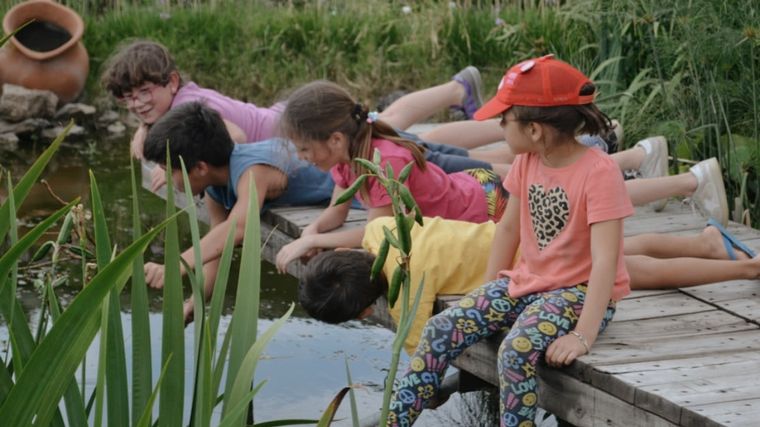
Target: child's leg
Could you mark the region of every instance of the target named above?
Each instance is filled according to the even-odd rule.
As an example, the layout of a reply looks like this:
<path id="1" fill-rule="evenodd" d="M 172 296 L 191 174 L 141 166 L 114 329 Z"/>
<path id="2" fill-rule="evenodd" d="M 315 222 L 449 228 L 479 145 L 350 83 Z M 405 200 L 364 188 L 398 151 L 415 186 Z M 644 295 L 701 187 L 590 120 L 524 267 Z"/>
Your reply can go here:
<path id="1" fill-rule="evenodd" d="M 450 361 L 458 356 L 465 349 L 483 338 L 494 334 L 511 325 L 528 302 L 521 299 L 511 299 L 507 293 L 508 279 L 498 279 L 484 285 L 462 298 L 456 306 L 447 309 L 428 320 L 415 353 L 410 360 L 410 367 L 404 375 L 396 381 L 394 395 L 390 406 L 391 412 L 389 426 L 408 426 L 412 424 L 430 399 L 434 397 Z"/>
<path id="2" fill-rule="evenodd" d="M 502 128 L 500 127 L 498 118 L 484 121 L 474 121 L 470 120 L 446 123 L 436 127 L 429 131 L 419 134 L 420 138 L 428 141 L 470 149 L 497 142 L 504 142 L 504 133 Z"/>
<path id="3" fill-rule="evenodd" d="M 649 289 L 672 289 L 732 280 L 746 279 L 751 280 L 760 278 L 760 256 L 750 259 L 735 261 L 694 258 L 679 258 L 659 259 L 641 255 L 625 255 L 625 263 L 631 279 L 630 284 L 631 288 L 640 290 Z"/>
<path id="4" fill-rule="evenodd" d="M 574 287 L 557 290 L 541 294 L 522 311 L 499 347 L 497 362 L 500 381 L 500 400 L 501 426 L 511 426 L 530 427 L 534 426 L 536 403 L 538 399 L 536 393 L 537 382 L 536 377 L 536 370 L 539 360 L 543 358 L 549 346 L 555 339 L 568 333 L 575 325 L 581 313 L 586 294 L 586 285 L 579 285 Z M 601 332 L 613 316 L 615 310 L 614 305 L 610 305 L 600 326 Z"/>
<path id="5" fill-rule="evenodd" d="M 461 105 L 467 109 L 468 118 L 482 103 L 480 74 L 474 67 L 466 67 L 454 76 L 451 81 L 440 85 L 417 91 L 406 95 L 393 102 L 389 107 L 379 114 L 378 118 L 396 128 L 404 130 L 410 126 L 426 119 L 440 110 L 453 105 Z"/>
<path id="6" fill-rule="evenodd" d="M 647 233 L 624 238 L 624 255 L 642 255 L 655 258 L 676 258 L 685 257 L 707 259 L 726 260 L 730 259 L 723 241 L 723 237 L 719 230 L 712 226 L 708 226 L 699 235 L 683 236 L 655 233 Z M 749 259 L 749 256 L 740 250 L 734 250 L 735 256 L 739 259 Z"/>
<path id="7" fill-rule="evenodd" d="M 728 207 L 725 193 L 725 189 L 719 164 L 715 158 L 703 161 L 692 167 L 689 172 L 676 175 L 656 178 L 628 180 L 625 184 L 631 200 L 634 205 L 640 206 L 661 199 L 676 196 L 689 196 L 694 205 L 704 216 L 714 218 L 722 224 L 727 224 L 728 218 Z"/>
<path id="8" fill-rule="evenodd" d="M 515 156 L 510 147 L 505 144 L 501 144 L 497 147 L 480 150 L 472 150 L 468 151 L 468 156 L 471 158 L 486 161 L 492 164 L 511 164 L 514 162 Z"/>

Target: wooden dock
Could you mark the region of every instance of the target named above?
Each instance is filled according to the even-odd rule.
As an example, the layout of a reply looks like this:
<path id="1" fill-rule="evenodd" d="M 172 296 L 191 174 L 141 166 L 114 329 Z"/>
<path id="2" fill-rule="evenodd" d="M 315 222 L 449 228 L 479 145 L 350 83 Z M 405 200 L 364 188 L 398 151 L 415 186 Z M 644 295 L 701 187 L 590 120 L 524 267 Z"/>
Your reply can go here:
<path id="1" fill-rule="evenodd" d="M 540 406 L 577 426 L 760 426 L 760 378 L 760 281 L 740 280 L 669 291 L 637 291 L 620 302 L 613 321 L 594 346 L 590 354 L 582 357 L 570 367 L 559 370 L 543 365 L 539 368 Z M 638 208 L 635 216 L 625 221 L 626 236 L 647 232 L 694 234 L 703 230 L 705 220 L 677 202 L 671 202 L 663 212 L 655 213 L 645 208 Z M 320 208 L 279 208 L 262 215 L 262 239 L 269 239 L 263 251 L 263 258 L 272 263 L 279 248 L 295 238 L 320 212 Z M 499 340 L 495 339 L 477 344 L 462 354 L 453 364 L 463 371 L 491 384 L 498 384 L 495 358 Z M 732 222 L 728 229 L 754 249 L 760 249 L 760 232 Z M 352 210 L 346 227 L 363 226 L 365 219 L 364 211 Z M 298 261 L 288 267 L 288 273 L 298 277 L 302 267 Z M 438 309 L 452 302 L 453 296 L 441 296 Z M 386 316 L 378 320 L 389 326 L 390 319 Z"/>

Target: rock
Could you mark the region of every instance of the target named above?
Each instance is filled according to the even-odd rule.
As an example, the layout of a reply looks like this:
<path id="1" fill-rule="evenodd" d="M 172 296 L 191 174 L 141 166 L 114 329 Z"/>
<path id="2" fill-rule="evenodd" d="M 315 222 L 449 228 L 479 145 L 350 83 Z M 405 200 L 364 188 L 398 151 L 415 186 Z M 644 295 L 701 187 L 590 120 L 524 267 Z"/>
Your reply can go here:
<path id="1" fill-rule="evenodd" d="M 0 121 L 0 133 L 13 133 L 18 136 L 36 134 L 45 128 L 50 127 L 50 122 L 47 120 L 39 118 L 30 118 L 18 123 L 9 123 L 4 121 Z"/>
<path id="2" fill-rule="evenodd" d="M 55 126 L 55 127 L 44 129 L 42 132 L 42 137 L 46 139 L 54 139 L 58 137 L 64 131 L 65 127 L 63 126 Z M 85 129 L 82 127 L 77 125 L 73 125 L 66 137 L 72 137 L 83 136 L 85 133 Z"/>
<path id="3" fill-rule="evenodd" d="M 71 119 L 74 119 L 77 123 L 81 123 L 93 117 L 96 111 L 96 107 L 81 103 L 71 103 L 65 105 L 55 113 L 54 118 L 63 122 L 67 122 Z"/>
<path id="4" fill-rule="evenodd" d="M 0 136 L 0 149 L 11 151 L 17 150 L 19 138 L 13 133 L 2 133 Z"/>
<path id="5" fill-rule="evenodd" d="M 123 134 L 126 130 L 126 126 L 122 123 L 120 122 L 116 122 L 111 124 L 107 127 L 107 131 L 113 136 L 119 135 Z"/>
<path id="6" fill-rule="evenodd" d="M 119 119 L 119 114 L 115 111 L 109 110 L 106 111 L 97 118 L 96 123 L 99 127 L 106 127 L 118 121 Z"/>
<path id="7" fill-rule="evenodd" d="M 55 112 L 58 101 L 58 97 L 53 93 L 49 91 L 27 89 L 23 87 L 4 83 L 2 96 L 0 96 L 0 115 L 6 119 L 13 122 L 18 122 L 32 118 L 52 118 Z"/>

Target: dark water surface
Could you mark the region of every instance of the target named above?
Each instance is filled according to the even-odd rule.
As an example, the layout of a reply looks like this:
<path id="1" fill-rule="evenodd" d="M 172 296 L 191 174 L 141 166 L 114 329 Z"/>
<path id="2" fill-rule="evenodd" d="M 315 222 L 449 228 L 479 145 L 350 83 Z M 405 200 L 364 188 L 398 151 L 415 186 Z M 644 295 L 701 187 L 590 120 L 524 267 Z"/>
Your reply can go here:
<path id="1" fill-rule="evenodd" d="M 281 418 L 318 418 L 334 396 L 346 383 L 344 360 L 348 359 L 354 383 L 364 384 L 356 393 L 360 414 L 369 414 L 381 405 L 383 383 L 390 359 L 392 333 L 377 325 L 365 322 L 352 322 L 338 326 L 324 324 L 311 319 L 297 306 L 293 315 L 268 346 L 257 370 L 256 381 L 268 381 L 255 400 L 257 421 Z M 112 239 L 121 249 L 129 243 L 131 234 L 131 190 L 128 154 L 128 141 L 124 139 L 101 139 L 96 141 L 66 142 L 53 159 L 44 178 L 60 199 L 69 200 L 80 195 L 88 207 L 89 169 L 95 174 L 103 199 Z M 296 289 L 297 283 L 294 278 L 277 274 L 269 263 L 263 263 L 262 277 L 260 333 L 286 312 L 292 302 L 297 301 Z M 436 411 L 427 411 L 416 425 L 425 426 L 458 425 L 494 425 L 489 421 L 484 421 L 481 406 L 483 395 L 471 394 L 463 399 L 457 395 Z M 37 185 L 21 210 L 20 234 L 61 205 L 43 185 Z M 0 165 L 9 170 L 15 179 L 19 178 L 48 143 L 27 143 L 15 152 L 0 152 Z M 40 299 L 31 282 L 35 272 L 27 272 L 17 291 L 31 323 L 36 323 L 39 316 Z M 140 192 L 142 225 L 147 228 L 159 222 L 164 216 L 164 202 L 144 189 Z M 151 292 L 151 331 L 161 331 L 161 307 L 160 292 Z M 127 345 L 127 354 L 131 355 L 129 293 L 128 288 L 122 297 L 122 317 Z M 94 386 L 98 344 L 97 337 L 87 356 L 87 390 Z M 236 278 L 231 278 L 220 335 L 226 331 L 235 291 Z M 155 333 L 152 337 L 154 380 L 158 377 L 160 365 L 160 336 Z M 64 305 L 73 299 L 80 284 L 74 281 L 57 290 Z M 156 241 L 145 256 L 160 261 L 162 242 Z M 186 331 L 187 367 L 193 366 L 190 362 L 193 330 L 190 326 Z M 0 352 L 7 348 L 7 333 L 4 320 L 0 319 Z M 186 224 L 181 224 L 183 249 L 189 245 L 190 238 Z M 339 414 L 343 418 L 350 417 L 347 400 Z M 5 185 L 3 181 L 0 197 L 5 197 Z M 186 390 L 186 399 L 189 403 L 190 390 Z M 52 232 L 45 240 L 56 238 Z M 407 365 L 404 358 L 401 369 Z"/>

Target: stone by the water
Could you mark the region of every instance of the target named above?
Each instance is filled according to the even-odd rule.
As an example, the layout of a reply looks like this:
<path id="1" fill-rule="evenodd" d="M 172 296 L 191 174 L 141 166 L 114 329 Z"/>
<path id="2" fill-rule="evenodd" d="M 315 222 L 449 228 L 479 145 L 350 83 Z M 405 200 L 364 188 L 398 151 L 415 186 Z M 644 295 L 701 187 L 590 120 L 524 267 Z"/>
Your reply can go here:
<path id="1" fill-rule="evenodd" d="M 3 92 L 0 98 L 0 118 L 12 122 L 21 122 L 28 119 L 35 118 L 51 118 L 54 116 L 58 102 L 58 97 L 53 93 L 49 91 L 28 89 L 20 86 L 9 84 L 3 84 Z"/>
<path id="2" fill-rule="evenodd" d="M 72 119 L 79 123 L 92 118 L 96 112 L 96 108 L 93 106 L 81 103 L 71 103 L 65 105 L 56 112 L 54 118 L 66 122 Z"/>
<path id="3" fill-rule="evenodd" d="M 65 126 L 55 126 L 55 127 L 44 129 L 42 132 L 42 137 L 46 139 L 54 139 L 64 132 Z M 69 131 L 67 135 L 69 137 L 83 136 L 85 134 L 85 130 L 82 126 L 74 125 Z"/>

